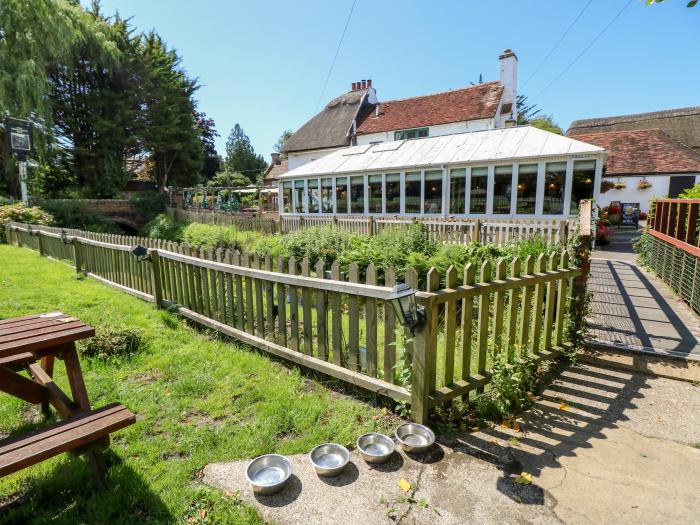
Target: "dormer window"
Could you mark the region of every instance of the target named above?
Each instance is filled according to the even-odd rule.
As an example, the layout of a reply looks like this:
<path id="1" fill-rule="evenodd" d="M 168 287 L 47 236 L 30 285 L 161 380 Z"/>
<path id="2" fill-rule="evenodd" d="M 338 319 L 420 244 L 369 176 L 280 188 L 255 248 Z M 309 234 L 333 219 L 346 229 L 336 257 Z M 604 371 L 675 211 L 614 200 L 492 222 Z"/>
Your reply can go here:
<path id="1" fill-rule="evenodd" d="M 424 127 L 422 128 L 415 128 L 406 130 L 396 131 L 394 135 L 394 141 L 404 140 L 408 140 L 428 137 L 428 127 Z"/>

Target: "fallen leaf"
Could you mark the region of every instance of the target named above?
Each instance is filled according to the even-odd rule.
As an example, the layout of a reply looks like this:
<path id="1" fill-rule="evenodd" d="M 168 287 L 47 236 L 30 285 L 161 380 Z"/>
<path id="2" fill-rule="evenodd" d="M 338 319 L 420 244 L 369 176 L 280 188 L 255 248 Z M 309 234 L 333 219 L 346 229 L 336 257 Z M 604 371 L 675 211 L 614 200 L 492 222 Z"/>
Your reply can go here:
<path id="1" fill-rule="evenodd" d="M 519 423 L 515 423 L 513 426 L 513 430 L 516 432 L 521 432 L 521 427 Z"/>
<path id="2" fill-rule="evenodd" d="M 372 420 L 374 420 L 375 421 L 380 419 L 380 416 L 378 415 L 374 415 L 373 417 L 372 415 Z"/>
<path id="3" fill-rule="evenodd" d="M 501 424 L 502 427 L 507 428 L 511 428 L 511 421 L 509 420 L 503 420 Z"/>
<path id="4" fill-rule="evenodd" d="M 523 485 L 527 485 L 531 483 L 532 481 L 532 475 L 529 473 L 524 471 L 515 479 L 516 483 Z"/>
<path id="5" fill-rule="evenodd" d="M 472 426 L 472 431 L 476 432 L 480 430 L 480 427 L 476 426 L 474 426 L 473 428 Z"/>
<path id="6" fill-rule="evenodd" d="M 490 444 L 491 443 L 495 445 L 499 445 L 500 444 L 498 440 L 494 438 L 490 440 Z"/>
<path id="7" fill-rule="evenodd" d="M 569 409 L 569 405 L 567 403 L 563 402 L 564 403 L 561 403 L 559 408 L 564 411 L 568 411 Z"/>
<path id="8" fill-rule="evenodd" d="M 403 492 L 407 492 L 411 489 L 411 485 L 406 479 L 402 478 L 399 482 L 399 486 L 400 488 Z"/>
<path id="9" fill-rule="evenodd" d="M 206 509 L 201 509 L 200 508 L 199 513 L 200 518 L 204 519 L 206 517 L 207 511 Z"/>
<path id="10" fill-rule="evenodd" d="M 509 441 L 510 441 L 511 444 L 518 446 L 520 444 L 518 439 L 514 437 L 511 437 Z"/>

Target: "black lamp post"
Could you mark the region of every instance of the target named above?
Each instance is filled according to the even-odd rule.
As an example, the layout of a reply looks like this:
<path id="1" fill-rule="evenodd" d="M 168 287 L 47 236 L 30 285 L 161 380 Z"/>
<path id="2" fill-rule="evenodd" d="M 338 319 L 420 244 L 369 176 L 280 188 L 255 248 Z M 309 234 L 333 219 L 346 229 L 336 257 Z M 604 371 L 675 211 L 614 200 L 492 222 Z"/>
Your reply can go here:
<path id="1" fill-rule="evenodd" d="M 416 303 L 415 295 L 416 291 L 405 283 L 402 283 L 395 286 L 390 293 L 387 300 L 391 302 L 400 323 L 410 329 L 412 334 L 415 335 L 415 331 L 421 328 L 425 320 L 425 315 L 424 308 Z"/>
<path id="2" fill-rule="evenodd" d="M 147 248 L 139 244 L 134 247 L 130 250 L 131 255 L 135 257 L 138 262 L 142 262 L 144 261 L 151 260 Z"/>
<path id="3" fill-rule="evenodd" d="M 62 242 L 65 244 L 71 244 L 72 242 L 72 240 L 68 238 L 67 234 L 65 230 L 66 229 L 62 229 L 60 234 Z"/>

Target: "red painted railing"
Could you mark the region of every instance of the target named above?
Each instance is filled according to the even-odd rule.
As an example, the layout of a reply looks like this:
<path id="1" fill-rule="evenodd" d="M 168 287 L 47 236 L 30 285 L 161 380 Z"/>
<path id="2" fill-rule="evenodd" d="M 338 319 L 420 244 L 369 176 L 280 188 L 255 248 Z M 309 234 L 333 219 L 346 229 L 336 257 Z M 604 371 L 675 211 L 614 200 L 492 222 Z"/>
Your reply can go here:
<path id="1" fill-rule="evenodd" d="M 657 199 L 653 216 L 648 220 L 648 233 L 685 251 L 700 258 L 700 236 L 698 230 L 700 214 L 700 199 Z"/>

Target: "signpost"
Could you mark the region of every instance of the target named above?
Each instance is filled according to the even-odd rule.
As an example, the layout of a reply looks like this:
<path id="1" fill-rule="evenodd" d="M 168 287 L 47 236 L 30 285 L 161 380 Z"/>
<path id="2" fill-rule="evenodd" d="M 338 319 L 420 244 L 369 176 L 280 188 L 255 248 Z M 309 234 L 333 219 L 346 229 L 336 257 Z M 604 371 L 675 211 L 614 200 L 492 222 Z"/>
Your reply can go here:
<path id="1" fill-rule="evenodd" d="M 21 197 L 25 205 L 28 205 L 27 180 L 27 155 L 32 153 L 34 148 L 33 137 L 33 124 L 27 121 L 11 118 L 7 118 L 4 123 L 9 152 L 17 156 L 19 163 L 19 169 Z"/>

